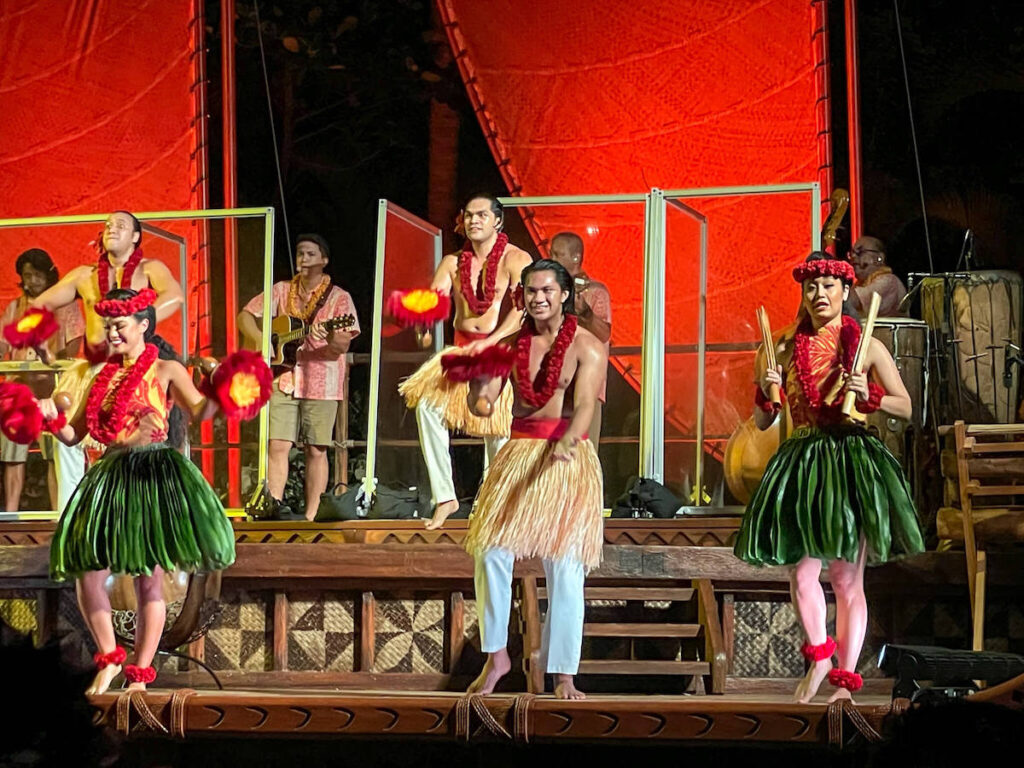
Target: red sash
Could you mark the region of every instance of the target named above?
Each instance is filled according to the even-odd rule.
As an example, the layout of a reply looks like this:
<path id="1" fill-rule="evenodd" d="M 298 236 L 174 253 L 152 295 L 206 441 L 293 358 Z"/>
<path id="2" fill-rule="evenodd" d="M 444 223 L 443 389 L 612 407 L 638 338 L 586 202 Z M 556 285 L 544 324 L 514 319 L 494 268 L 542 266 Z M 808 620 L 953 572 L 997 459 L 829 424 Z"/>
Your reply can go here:
<path id="1" fill-rule="evenodd" d="M 463 331 L 456 329 L 454 333 L 454 342 L 456 346 L 461 347 L 465 346 L 474 341 L 481 340 L 488 338 L 490 334 L 488 333 L 479 333 Z"/>
<path id="2" fill-rule="evenodd" d="M 563 418 L 513 418 L 511 429 L 511 439 L 540 439 L 555 442 L 562 438 L 568 429 L 571 419 Z M 581 439 L 584 440 L 588 439 L 588 435 L 584 434 Z"/>

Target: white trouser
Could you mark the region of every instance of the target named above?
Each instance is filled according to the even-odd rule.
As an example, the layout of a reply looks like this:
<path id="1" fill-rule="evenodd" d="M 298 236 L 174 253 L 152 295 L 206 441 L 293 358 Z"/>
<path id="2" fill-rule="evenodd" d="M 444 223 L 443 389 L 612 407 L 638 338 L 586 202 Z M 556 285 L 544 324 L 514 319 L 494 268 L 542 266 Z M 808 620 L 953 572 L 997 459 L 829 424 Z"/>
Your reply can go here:
<path id="1" fill-rule="evenodd" d="M 543 628 L 540 662 L 547 673 L 575 675 L 580 662 L 584 615 L 584 570 L 581 562 L 568 558 L 557 560 L 543 559 L 548 597 L 548 609 Z M 514 555 L 510 551 L 499 548 L 492 548 L 477 556 L 475 562 L 475 590 L 481 637 L 481 650 L 487 653 L 499 651 L 507 646 Z"/>
<path id="2" fill-rule="evenodd" d="M 422 453 L 427 469 L 431 490 L 431 505 L 435 506 L 440 503 L 457 499 L 454 485 L 451 458 L 449 451 L 449 431 L 444 421 L 442 411 L 436 406 L 421 400 L 416 408 L 416 416 Z M 506 437 L 489 436 L 483 438 L 485 450 L 484 472 L 499 450 L 508 441 Z"/>
<path id="3" fill-rule="evenodd" d="M 85 450 L 79 445 L 69 446 L 55 438 L 56 447 L 54 453 L 55 472 L 57 487 L 57 512 L 62 512 L 85 473 Z"/>

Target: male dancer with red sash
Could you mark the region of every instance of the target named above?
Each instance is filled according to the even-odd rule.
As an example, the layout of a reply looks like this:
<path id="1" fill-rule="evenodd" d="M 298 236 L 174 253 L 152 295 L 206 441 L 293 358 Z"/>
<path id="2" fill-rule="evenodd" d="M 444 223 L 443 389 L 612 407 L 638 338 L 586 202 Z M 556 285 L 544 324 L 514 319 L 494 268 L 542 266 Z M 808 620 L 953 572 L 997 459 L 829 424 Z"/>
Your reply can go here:
<path id="1" fill-rule="evenodd" d="M 473 411 L 483 415 L 505 390 L 514 392 L 511 440 L 501 448 L 479 491 L 465 547 L 475 558 L 475 585 L 483 651 L 489 654 L 484 670 L 469 691 L 488 694 L 511 667 L 507 646 L 513 563 L 518 558 L 542 557 L 550 604 L 542 635 L 541 664 L 554 677 L 556 698 L 583 699 L 573 680 L 579 664 L 583 629 L 585 572 L 600 564 L 603 522 L 602 476 L 597 454 L 587 434 L 607 367 L 606 346 L 578 323 L 574 311 L 573 279 L 557 261 L 539 260 L 521 272 L 527 317 L 514 341 L 514 361 L 506 383 L 500 373 L 473 379 L 468 402 Z"/>
<path id="2" fill-rule="evenodd" d="M 522 321 L 522 311 L 514 308 L 504 318 L 500 315 L 503 298 L 518 285 L 521 272 L 533 260 L 526 252 L 508 243 L 507 235 L 502 232 L 503 210 L 499 201 L 490 194 L 475 194 L 466 203 L 461 214 L 467 241 L 461 253 L 445 255 L 435 274 L 431 288 L 440 294 L 453 297 L 455 306 L 455 346 L 473 352 L 479 352 L 516 331 Z M 409 409 L 415 409 L 422 451 L 431 485 L 433 516 L 427 523 L 428 530 L 438 528 L 459 506 L 455 491 L 449 447 L 449 429 L 484 438 L 488 465 L 508 436 L 511 417 L 511 394 L 496 403 L 493 419 L 481 418 L 471 413 L 467 405 L 468 384 L 449 382 L 443 375 L 440 362 L 442 355 L 454 352 L 449 348 L 433 357 L 399 387 Z"/>

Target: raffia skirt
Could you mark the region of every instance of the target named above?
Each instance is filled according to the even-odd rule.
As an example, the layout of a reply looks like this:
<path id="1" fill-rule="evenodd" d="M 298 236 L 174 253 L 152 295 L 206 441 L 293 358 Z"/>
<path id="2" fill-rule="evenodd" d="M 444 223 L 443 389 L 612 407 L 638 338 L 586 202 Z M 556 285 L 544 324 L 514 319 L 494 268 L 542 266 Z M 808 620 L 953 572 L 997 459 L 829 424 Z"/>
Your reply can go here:
<path id="1" fill-rule="evenodd" d="M 790 565 L 808 555 L 826 561 L 840 559 L 855 563 L 862 537 L 866 542 L 868 563 L 881 563 L 898 556 L 922 552 L 924 546 L 910 489 L 899 463 L 880 441 L 862 429 L 846 427 L 824 428 L 800 427 L 786 440 L 771 460 L 760 483 L 746 509 L 734 551 L 739 558 L 754 565 Z"/>
<path id="2" fill-rule="evenodd" d="M 602 475 L 597 455 L 589 439 L 577 443 L 574 461 L 553 461 L 551 454 L 556 443 L 548 440 L 513 438 L 499 450 L 480 488 L 471 517 L 465 549 L 475 555 L 494 547 L 510 550 L 517 558 L 539 557 L 556 560 L 567 557 L 579 561 L 589 570 L 600 564 L 603 539 L 603 498 Z"/>
<path id="3" fill-rule="evenodd" d="M 166 570 L 211 571 L 228 568 L 235 560 L 234 532 L 218 497 L 194 464 L 177 451 L 161 443 L 137 448 L 111 448 L 88 470 L 69 501 L 57 525 L 50 549 L 50 575 L 56 581 L 74 578 L 88 571 L 110 569 L 114 574 L 151 575 L 156 565 Z"/>
<path id="4" fill-rule="evenodd" d="M 490 418 L 481 418 L 471 413 L 468 406 L 469 384 L 449 381 L 443 374 L 441 359 L 443 355 L 458 351 L 459 347 L 447 347 L 424 363 L 418 370 L 399 385 L 399 392 L 404 398 L 409 409 L 415 409 L 421 401 L 434 406 L 440 410 L 447 427 L 452 430 L 457 430 L 469 435 L 481 437 L 507 437 L 510 433 L 512 414 L 513 395 L 511 386 L 504 386 Z"/>

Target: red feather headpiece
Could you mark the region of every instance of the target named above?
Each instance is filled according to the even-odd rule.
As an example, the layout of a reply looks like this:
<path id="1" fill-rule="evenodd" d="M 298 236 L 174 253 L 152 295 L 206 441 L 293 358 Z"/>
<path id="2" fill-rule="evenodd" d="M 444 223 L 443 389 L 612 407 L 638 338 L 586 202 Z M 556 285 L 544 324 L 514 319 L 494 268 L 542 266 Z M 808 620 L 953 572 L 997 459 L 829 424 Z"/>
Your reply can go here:
<path id="1" fill-rule="evenodd" d="M 851 264 L 845 261 L 836 259 L 814 259 L 798 265 L 793 269 L 792 274 L 795 281 L 799 283 L 820 277 L 838 277 L 846 282 L 853 283 L 855 279 L 855 273 Z"/>
<path id="2" fill-rule="evenodd" d="M 157 293 L 149 288 L 145 288 L 135 296 L 127 300 L 105 299 L 95 303 L 94 310 L 100 317 L 124 317 L 136 314 L 144 310 L 153 304 L 157 297 Z"/>
<path id="3" fill-rule="evenodd" d="M 509 376 L 515 361 L 515 349 L 505 344 L 498 344 L 484 350 L 478 354 L 474 355 L 451 353 L 442 356 L 441 363 L 444 374 L 449 381 L 458 382 L 468 382 L 481 377 L 497 377 L 504 378 Z"/>
<path id="4" fill-rule="evenodd" d="M 451 304 L 450 297 L 432 289 L 416 289 L 408 291 L 393 291 L 387 300 L 387 312 L 403 327 L 430 325 L 438 321 L 446 320 L 449 316 Z"/>
<path id="5" fill-rule="evenodd" d="M 3 328 L 3 335 L 8 344 L 17 349 L 24 349 L 40 346 L 55 333 L 60 329 L 53 313 L 46 309 L 29 308 L 21 317 Z"/>

